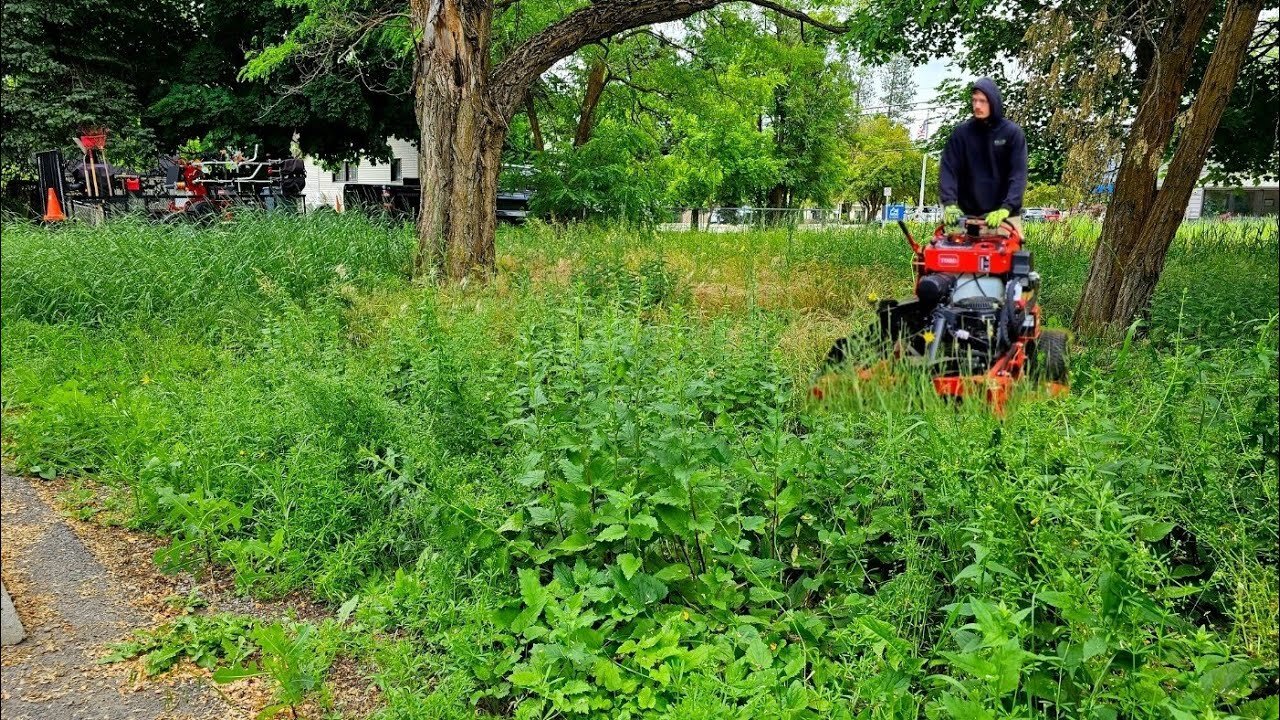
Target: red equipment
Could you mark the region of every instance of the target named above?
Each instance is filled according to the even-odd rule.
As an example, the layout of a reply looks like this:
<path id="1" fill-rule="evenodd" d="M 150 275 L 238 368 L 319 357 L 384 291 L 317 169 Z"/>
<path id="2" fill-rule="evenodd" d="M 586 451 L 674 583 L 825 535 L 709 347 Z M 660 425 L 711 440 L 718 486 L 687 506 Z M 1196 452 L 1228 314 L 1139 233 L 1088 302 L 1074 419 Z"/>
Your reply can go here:
<path id="1" fill-rule="evenodd" d="M 141 174 L 123 172 L 106 161 L 105 155 L 108 133 L 104 128 L 86 128 L 73 139 L 83 154 L 79 161 L 66 165 L 57 150 L 37 153 L 38 181 L 32 184 L 32 215 L 53 220 L 58 213 L 49 212 L 51 190 L 61 213 L 97 222 L 116 212 L 139 212 L 164 222 L 193 220 L 206 222 L 229 216 L 233 206 L 243 205 L 270 209 L 300 206 L 300 197 L 305 184 L 305 165 L 299 159 L 259 160 L 257 145 L 251 158 L 227 149 L 220 156 L 194 160 L 161 159 L 160 169 Z"/>
<path id="2" fill-rule="evenodd" d="M 898 223 L 914 253 L 915 297 L 904 301 L 889 300 L 878 303 L 878 322 L 865 333 L 836 341 L 810 391 L 815 400 L 828 400 L 840 365 L 846 365 L 859 350 L 870 350 L 874 361 L 858 367 L 857 377 L 867 381 L 894 363 L 920 365 L 932 375 L 935 392 L 950 397 L 983 396 L 998 414 L 1002 413 L 1014 383 L 1030 376 L 1045 382 L 1052 395 L 1067 391 L 1066 332 L 1042 329 L 1038 299 L 1041 278 L 1032 268 L 1032 254 L 1023 248 L 1021 232 L 1007 222 L 998 229 L 987 228 L 980 220 L 968 220 L 964 231 L 950 233 L 940 224 L 927 246 L 918 244 L 902 221 Z"/>

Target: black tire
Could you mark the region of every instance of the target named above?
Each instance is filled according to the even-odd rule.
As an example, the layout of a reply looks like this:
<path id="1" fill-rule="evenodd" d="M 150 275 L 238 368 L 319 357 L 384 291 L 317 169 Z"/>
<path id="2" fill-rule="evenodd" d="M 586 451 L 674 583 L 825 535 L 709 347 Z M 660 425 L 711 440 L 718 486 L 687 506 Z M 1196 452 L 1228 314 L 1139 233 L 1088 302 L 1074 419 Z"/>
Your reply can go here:
<path id="1" fill-rule="evenodd" d="M 1044 330 L 1030 353 L 1032 377 L 1039 381 L 1066 383 L 1068 378 L 1068 337 L 1066 332 L 1061 330 Z"/>

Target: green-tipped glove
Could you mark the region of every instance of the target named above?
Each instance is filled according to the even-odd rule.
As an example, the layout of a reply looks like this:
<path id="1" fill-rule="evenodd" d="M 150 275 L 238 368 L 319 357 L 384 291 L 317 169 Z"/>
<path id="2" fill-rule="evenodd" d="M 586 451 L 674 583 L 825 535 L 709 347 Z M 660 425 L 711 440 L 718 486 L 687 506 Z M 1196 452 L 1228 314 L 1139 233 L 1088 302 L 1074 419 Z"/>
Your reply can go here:
<path id="1" fill-rule="evenodd" d="M 1010 216 L 1010 212 L 1006 209 L 1002 208 L 987 214 L 985 220 L 987 228 L 997 228 Z"/>
<path id="2" fill-rule="evenodd" d="M 952 225 L 956 223 L 960 217 L 962 213 L 960 209 L 957 205 L 947 205 L 943 211 L 943 217 L 945 225 Z"/>

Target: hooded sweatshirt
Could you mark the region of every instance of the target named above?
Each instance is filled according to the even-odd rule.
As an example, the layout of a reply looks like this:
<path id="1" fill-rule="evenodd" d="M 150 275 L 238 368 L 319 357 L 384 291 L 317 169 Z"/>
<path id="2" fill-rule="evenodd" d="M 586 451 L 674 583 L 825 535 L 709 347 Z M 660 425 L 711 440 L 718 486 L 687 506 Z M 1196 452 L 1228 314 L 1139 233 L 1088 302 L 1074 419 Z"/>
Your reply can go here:
<path id="1" fill-rule="evenodd" d="M 952 133 L 943 152 L 940 165 L 940 199 L 943 205 L 958 205 L 966 215 L 983 215 L 1004 207 L 1013 216 L 1020 216 L 1027 178 L 1027 151 L 1024 133 L 1018 125 L 1004 117 L 1000 92 L 991 79 L 982 77 L 973 84 L 972 89 L 983 93 L 988 99 L 991 112 L 986 120 L 971 118 L 960 124 Z"/>

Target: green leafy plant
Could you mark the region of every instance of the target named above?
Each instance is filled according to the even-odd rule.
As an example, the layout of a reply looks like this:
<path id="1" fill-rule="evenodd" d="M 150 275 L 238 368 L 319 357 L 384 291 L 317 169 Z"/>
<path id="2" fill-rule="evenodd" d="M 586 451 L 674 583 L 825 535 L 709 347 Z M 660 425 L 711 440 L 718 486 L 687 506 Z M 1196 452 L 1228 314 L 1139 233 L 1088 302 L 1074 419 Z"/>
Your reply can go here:
<path id="1" fill-rule="evenodd" d="M 227 614 L 204 615 L 186 614 L 153 630 L 138 631 L 132 639 L 111 646 L 110 652 L 101 662 L 112 663 L 143 657 L 146 675 L 156 675 L 168 671 L 181 660 L 188 659 L 199 667 L 212 670 L 217 666 L 240 663 L 254 651 L 252 636 L 256 622 L 249 618 Z"/>
<path id="2" fill-rule="evenodd" d="M 288 709 L 291 717 L 297 717 L 297 707 L 311 694 L 319 689 L 332 657 L 332 653 L 323 651 L 318 642 L 316 627 L 306 623 L 289 626 L 280 622 L 257 626 L 252 635 L 254 642 L 258 645 L 259 659 L 257 663 L 243 664 L 239 663 L 214 671 L 213 678 L 216 682 L 226 683 L 249 677 L 266 676 L 274 682 L 276 702 L 260 711 L 257 717 L 263 720 L 269 720 Z"/>

